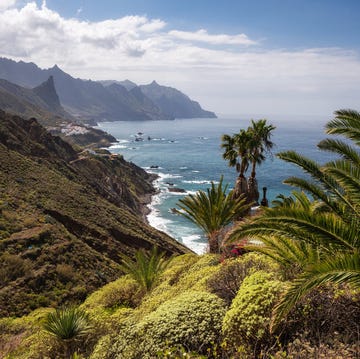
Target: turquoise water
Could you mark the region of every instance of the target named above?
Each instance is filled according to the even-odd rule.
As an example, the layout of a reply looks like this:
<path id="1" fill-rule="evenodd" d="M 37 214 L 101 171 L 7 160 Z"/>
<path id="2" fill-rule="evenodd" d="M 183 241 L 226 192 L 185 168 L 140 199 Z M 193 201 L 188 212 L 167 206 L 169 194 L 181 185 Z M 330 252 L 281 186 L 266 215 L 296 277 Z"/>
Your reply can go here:
<path id="1" fill-rule="evenodd" d="M 222 151 L 220 147 L 222 134 L 232 134 L 238 132 L 240 128 L 248 128 L 251 118 L 258 119 L 262 116 L 239 116 L 235 118 L 226 117 L 215 119 L 179 119 L 172 121 L 134 122 L 102 122 L 99 127 L 117 138 L 119 142 L 113 145 L 110 150 L 115 153 L 122 154 L 126 160 L 131 161 L 151 172 L 158 174 L 159 178 L 155 184 L 160 189 L 160 193 L 154 197 L 151 206 L 151 214 L 147 217 L 151 225 L 169 234 L 198 253 L 204 252 L 206 248 L 206 240 L 200 230 L 184 218 L 175 214 L 171 210 L 182 196 L 210 186 L 211 181 L 218 182 L 221 175 L 224 175 L 224 181 L 232 187 L 236 178 L 236 172 L 234 168 L 230 168 L 222 158 Z M 329 155 L 318 150 L 316 144 L 325 137 L 323 130 L 324 124 L 330 119 L 313 116 L 297 118 L 276 116 L 267 120 L 277 127 L 272 138 L 275 144 L 274 153 L 286 150 L 295 150 L 320 162 L 329 161 Z M 271 156 L 257 169 L 257 176 L 259 189 L 266 186 L 268 190 L 267 196 L 270 202 L 279 194 L 289 194 L 292 189 L 281 182 L 290 176 L 302 174 L 297 168 L 280 160 L 275 156 Z M 182 188 L 186 193 L 169 192 L 169 188 Z"/>

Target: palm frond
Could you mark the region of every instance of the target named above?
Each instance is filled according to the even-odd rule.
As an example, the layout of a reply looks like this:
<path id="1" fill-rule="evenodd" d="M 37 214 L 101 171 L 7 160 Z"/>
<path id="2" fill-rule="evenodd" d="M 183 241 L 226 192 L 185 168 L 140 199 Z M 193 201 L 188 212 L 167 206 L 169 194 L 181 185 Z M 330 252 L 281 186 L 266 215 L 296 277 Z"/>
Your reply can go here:
<path id="1" fill-rule="evenodd" d="M 355 287 L 356 288 L 360 288 L 360 257 L 358 252 L 353 253 L 335 253 L 331 254 L 325 259 L 318 263 L 310 265 L 306 268 L 305 272 L 292 282 L 275 308 L 272 326 L 275 327 L 280 321 L 304 295 L 308 293 L 313 289 L 321 285 L 328 283 L 335 283 L 339 284 L 346 283 Z"/>
<path id="2" fill-rule="evenodd" d="M 325 139 L 321 141 L 320 141 L 318 145 L 318 147 L 322 150 L 334 153 L 340 155 L 343 160 L 346 160 L 352 162 L 355 166 L 360 166 L 360 155 L 359 153 L 354 147 L 347 143 L 341 140 L 333 139 Z"/>
<path id="3" fill-rule="evenodd" d="M 152 289 L 161 273 L 164 271 L 168 264 L 168 261 L 166 261 L 164 252 L 159 253 L 158 248 L 154 246 L 151 251 L 139 250 L 135 253 L 135 260 L 129 257 L 124 255 L 121 256 L 122 263 L 121 263 L 120 267 L 123 271 L 131 276 L 145 291 L 149 291 Z"/>
<path id="4" fill-rule="evenodd" d="M 360 146 L 360 114 L 358 111 L 347 109 L 343 109 L 335 112 L 335 118 L 327 123 L 326 128 L 326 133 L 331 134 L 338 135 L 342 135 L 349 139 L 351 139 L 356 145 Z"/>

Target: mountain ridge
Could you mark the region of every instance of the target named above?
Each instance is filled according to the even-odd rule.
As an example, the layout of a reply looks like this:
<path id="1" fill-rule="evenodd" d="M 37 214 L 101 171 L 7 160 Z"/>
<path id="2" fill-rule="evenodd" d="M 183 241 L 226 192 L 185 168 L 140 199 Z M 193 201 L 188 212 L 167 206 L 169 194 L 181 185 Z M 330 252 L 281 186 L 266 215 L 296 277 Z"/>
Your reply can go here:
<path id="1" fill-rule="evenodd" d="M 93 122 L 125 120 L 165 120 L 172 119 L 176 117 L 182 118 L 197 117 L 215 117 L 214 113 L 203 110 L 197 102 L 191 100 L 185 95 L 178 97 L 173 104 L 176 108 L 175 117 L 167 108 L 165 112 L 163 108 L 171 106 L 171 96 L 167 96 L 166 106 L 161 102 L 156 102 L 147 94 L 143 92 L 148 99 L 144 108 L 140 103 L 133 100 L 131 93 L 134 83 L 127 80 L 123 81 L 105 81 L 106 87 L 101 82 L 74 78 L 62 70 L 56 65 L 47 69 L 41 69 L 33 63 L 18 62 L 5 58 L 0 58 L 0 77 L 21 86 L 28 87 L 36 87 L 47 80 L 52 75 L 61 104 L 65 110 L 78 119 Z M 120 93 L 115 93 L 109 89 L 112 83 L 122 86 L 130 91 Z M 149 106 L 150 102 L 154 103 Z M 177 90 L 180 95 L 182 93 Z M 180 111 L 183 107 L 184 111 Z"/>

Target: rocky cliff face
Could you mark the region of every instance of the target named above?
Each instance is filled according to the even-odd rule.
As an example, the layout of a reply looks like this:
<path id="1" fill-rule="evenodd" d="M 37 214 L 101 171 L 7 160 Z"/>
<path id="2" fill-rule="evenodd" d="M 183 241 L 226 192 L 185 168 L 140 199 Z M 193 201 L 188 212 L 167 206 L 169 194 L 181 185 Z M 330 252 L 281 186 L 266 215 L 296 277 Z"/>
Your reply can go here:
<path id="1" fill-rule="evenodd" d="M 143 221 L 141 210 L 145 196 L 153 191 L 150 174 L 118 157 L 105 153 L 100 157 L 85 151 L 79 154 L 68 144 L 59 138 L 51 135 L 33 119 L 25 120 L 0 111 L 0 263 L 0 315 L 22 315 L 37 307 L 49 305 L 54 306 L 82 299 L 95 289 L 116 278 L 121 273 L 118 266 L 121 253 L 130 255 L 140 248 L 148 249 L 155 245 L 170 254 L 190 251 L 171 238 L 149 226 Z"/>
<path id="2" fill-rule="evenodd" d="M 151 84 L 147 85 L 141 85 L 140 87 L 142 92 L 148 97 L 166 114 L 175 118 L 217 118 L 214 112 L 207 111 L 202 109 L 198 102 L 192 100 L 187 96 L 181 92 L 174 88 L 159 85 L 155 80 Z"/>
<path id="3" fill-rule="evenodd" d="M 51 111 L 57 113 L 55 112 L 63 111 L 58 95 L 55 89 L 54 79 L 53 76 L 50 76 L 47 81 L 44 82 L 38 86 L 33 89 L 34 93 L 36 93 L 48 106 Z"/>

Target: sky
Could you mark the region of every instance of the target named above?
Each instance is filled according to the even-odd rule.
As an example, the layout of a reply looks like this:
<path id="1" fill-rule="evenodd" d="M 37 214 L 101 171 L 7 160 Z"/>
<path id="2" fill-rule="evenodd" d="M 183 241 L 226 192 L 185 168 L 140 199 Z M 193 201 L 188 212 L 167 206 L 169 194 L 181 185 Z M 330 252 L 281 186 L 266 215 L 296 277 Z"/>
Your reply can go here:
<path id="1" fill-rule="evenodd" d="M 154 80 L 163 85 L 177 88 L 201 104 L 206 109 L 220 114 L 305 115 L 320 115 L 329 118 L 335 110 L 342 108 L 360 109 L 360 23 L 358 19 L 360 11 L 360 0 L 104 0 L 100 1 L 66 0 L 29 1 L 25 0 L 0 0 L 0 56 L 35 63 L 42 68 L 49 68 L 56 64 L 74 77 L 96 80 L 131 80 L 138 84 L 147 84 Z"/>

